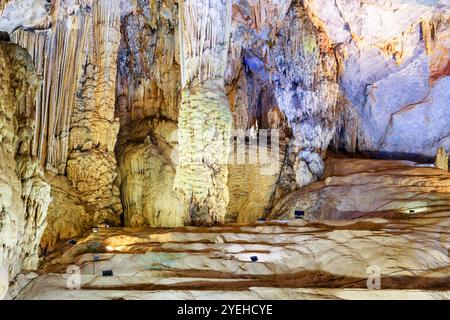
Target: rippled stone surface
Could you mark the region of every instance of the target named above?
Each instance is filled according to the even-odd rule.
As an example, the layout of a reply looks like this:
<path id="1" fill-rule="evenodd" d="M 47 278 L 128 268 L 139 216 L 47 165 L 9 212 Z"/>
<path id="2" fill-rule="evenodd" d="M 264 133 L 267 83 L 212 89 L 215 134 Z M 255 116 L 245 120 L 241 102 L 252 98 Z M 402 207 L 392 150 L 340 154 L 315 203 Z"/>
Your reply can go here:
<path id="1" fill-rule="evenodd" d="M 225 299 L 339 298 L 348 299 L 385 298 L 448 298 L 450 294 L 449 279 L 450 211 L 439 213 L 412 216 L 406 219 L 389 219 L 375 218 L 347 221 L 308 222 L 303 220 L 266 222 L 252 225 L 229 225 L 221 227 L 204 228 L 190 227 L 171 229 L 161 229 L 101 228 L 98 234 L 88 234 L 78 239 L 77 245 L 63 244 L 47 258 L 40 270 L 41 275 L 32 281 L 21 293 L 18 298 L 25 299 L 105 299 L 122 298 L 127 299 L 148 298 Z M 71 264 L 80 267 L 81 290 L 70 290 L 65 287 L 69 275 L 64 273 Z M 380 290 L 367 290 L 367 282 L 372 270 L 379 270 L 381 275 Z M 113 269 L 114 277 L 101 277 L 101 271 Z M 99 261 L 93 264 L 93 255 L 99 255 Z M 251 262 L 251 256 L 258 256 L 258 262 Z"/>

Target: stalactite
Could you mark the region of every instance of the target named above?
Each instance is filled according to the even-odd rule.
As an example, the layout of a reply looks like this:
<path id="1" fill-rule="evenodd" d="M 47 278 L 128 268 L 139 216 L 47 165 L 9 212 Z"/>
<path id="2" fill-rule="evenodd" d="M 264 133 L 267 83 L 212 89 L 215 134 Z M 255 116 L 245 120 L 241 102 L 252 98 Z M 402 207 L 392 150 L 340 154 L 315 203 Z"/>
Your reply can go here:
<path id="1" fill-rule="evenodd" d="M 158 116 L 175 121 L 178 118 L 180 77 L 180 68 L 178 62 L 178 44 L 175 33 L 178 24 L 177 13 L 177 6 L 170 0 L 159 1 L 138 2 L 134 10 L 122 17 L 122 35 L 119 53 L 118 70 L 117 97 L 121 97 L 122 101 L 117 107 L 123 109 L 124 116 L 121 120 L 122 131 L 126 131 L 130 122 Z"/>
<path id="2" fill-rule="evenodd" d="M 77 85 L 77 92 L 74 107 L 70 119 L 71 126 L 69 141 L 69 151 L 67 165 L 67 176 L 73 186 L 80 194 L 82 200 L 93 205 L 94 223 L 101 223 L 106 221 L 110 223 L 119 223 L 119 215 L 121 211 L 120 199 L 113 192 L 114 182 L 117 175 L 114 148 L 119 128 L 119 121 L 115 116 L 115 88 L 117 72 L 117 59 L 120 41 L 120 3 L 106 0 L 97 0 L 92 2 L 92 28 L 84 31 L 87 35 L 86 44 L 86 59 L 83 63 L 81 76 Z"/>
<path id="3" fill-rule="evenodd" d="M 121 206 L 116 184 L 116 161 L 113 153 L 120 121 L 114 116 L 118 49 L 120 41 L 120 2 L 101 0 L 77 0 L 73 2 L 64 2 L 56 1 L 52 7 L 52 27 L 39 30 L 18 30 L 13 33 L 11 40 L 28 49 L 37 67 L 43 84 L 37 95 L 34 105 L 22 107 L 33 110 L 36 124 L 30 150 L 30 156 L 38 158 L 41 165 L 49 174 L 64 177 L 53 179 L 56 197 L 60 207 L 68 206 L 66 211 L 56 205 L 50 205 L 51 223 L 45 236 L 45 244 L 52 244 L 58 239 L 81 232 L 92 224 L 107 221 L 118 224 Z M 73 216 L 61 218 L 62 223 L 56 221 L 54 217 L 60 217 L 60 212 L 74 211 Z M 87 213 L 79 208 L 79 202 L 86 204 Z M 67 201 L 61 196 L 66 193 Z M 84 225 L 75 225 L 82 221 Z"/>
<path id="4" fill-rule="evenodd" d="M 71 115 L 73 111 L 78 77 L 80 76 L 83 59 L 79 59 L 80 50 L 82 54 L 86 45 L 86 30 L 90 22 L 88 17 L 81 15 L 75 15 L 67 18 L 72 20 L 70 24 L 62 20 L 58 21 L 53 31 L 47 30 L 31 32 L 20 30 L 13 33 L 12 41 L 28 49 L 38 69 L 37 72 L 42 76 L 43 82 L 42 89 L 38 91 L 36 98 L 35 119 L 37 125 L 30 155 L 38 157 L 42 166 L 49 170 L 54 170 L 61 174 L 65 174 L 68 154 L 68 145 Z"/>

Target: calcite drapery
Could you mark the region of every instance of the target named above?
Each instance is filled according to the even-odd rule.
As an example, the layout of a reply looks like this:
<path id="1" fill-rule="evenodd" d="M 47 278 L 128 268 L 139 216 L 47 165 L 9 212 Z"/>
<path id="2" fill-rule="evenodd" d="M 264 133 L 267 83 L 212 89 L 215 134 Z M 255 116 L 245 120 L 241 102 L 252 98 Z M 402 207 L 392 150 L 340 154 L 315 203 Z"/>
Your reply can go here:
<path id="1" fill-rule="evenodd" d="M 207 225 L 224 222 L 227 204 L 229 199 L 227 183 L 228 170 L 227 165 L 230 144 L 232 120 L 228 99 L 224 91 L 224 74 L 227 58 L 231 19 L 231 0 L 210 1 L 206 0 L 186 0 L 179 3 L 180 58 L 182 82 L 182 101 L 179 116 L 179 154 L 177 171 L 174 183 L 174 188 L 184 200 L 186 208 L 189 212 L 191 220 L 194 224 Z"/>
<path id="2" fill-rule="evenodd" d="M 38 91 L 35 103 L 35 113 L 36 126 L 33 137 L 30 155 L 39 159 L 41 166 L 47 170 L 47 178 L 51 181 L 55 200 L 49 209 L 50 225 L 46 233 L 44 247 L 60 239 L 74 236 L 96 223 L 109 222 L 119 223 L 121 208 L 118 189 L 114 182 L 117 174 L 114 149 L 120 121 L 115 116 L 115 98 L 118 50 L 120 42 L 120 19 L 121 9 L 119 1 L 91 0 L 74 3 L 62 2 L 54 2 L 51 19 L 52 23 L 45 28 L 34 30 L 21 29 L 12 33 L 11 39 L 29 51 L 43 80 L 42 89 Z M 63 212 L 70 212 L 69 216 L 63 216 Z"/>
<path id="3" fill-rule="evenodd" d="M 117 58 L 120 41 L 120 6 L 117 2 L 105 0 L 97 0 L 93 2 L 92 13 L 93 32 L 89 35 L 93 37 L 87 42 L 87 57 L 81 77 L 74 110 L 71 119 L 71 129 L 69 141 L 70 155 L 67 164 L 67 177 L 73 184 L 76 190 L 81 193 L 83 200 L 91 203 L 94 207 L 94 222 L 100 222 L 119 223 L 118 214 L 121 210 L 120 200 L 113 193 L 114 181 L 116 177 L 116 160 L 114 156 L 114 148 L 119 128 L 119 119 L 114 117 L 115 107 L 115 96 L 117 69 Z"/>
<path id="4" fill-rule="evenodd" d="M 123 135 L 116 146 L 116 150 L 121 188 L 122 201 L 124 212 L 124 226 L 135 226 L 148 225 L 154 227 L 176 227 L 184 225 L 183 203 L 172 188 L 176 169 L 171 157 L 177 142 L 177 127 L 175 122 L 158 120 L 155 119 L 136 123 L 126 131 L 122 131 Z"/>

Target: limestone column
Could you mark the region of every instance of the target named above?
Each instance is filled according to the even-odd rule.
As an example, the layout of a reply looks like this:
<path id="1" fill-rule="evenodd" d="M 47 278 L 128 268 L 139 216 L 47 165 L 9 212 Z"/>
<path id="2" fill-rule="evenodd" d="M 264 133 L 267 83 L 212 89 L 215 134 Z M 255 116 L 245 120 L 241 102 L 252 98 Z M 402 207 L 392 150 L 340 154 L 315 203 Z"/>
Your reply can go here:
<path id="1" fill-rule="evenodd" d="M 231 21 L 231 0 L 182 0 L 179 4 L 179 22 L 180 56 L 182 83 L 182 99 L 179 117 L 179 151 L 177 171 L 174 183 L 174 188 L 184 201 L 186 210 L 189 214 L 190 222 L 196 225 L 207 225 L 224 223 L 227 204 L 229 199 L 227 183 L 227 160 L 230 147 L 230 141 L 232 125 L 232 118 L 227 97 L 224 90 L 224 73 L 227 61 Z"/>

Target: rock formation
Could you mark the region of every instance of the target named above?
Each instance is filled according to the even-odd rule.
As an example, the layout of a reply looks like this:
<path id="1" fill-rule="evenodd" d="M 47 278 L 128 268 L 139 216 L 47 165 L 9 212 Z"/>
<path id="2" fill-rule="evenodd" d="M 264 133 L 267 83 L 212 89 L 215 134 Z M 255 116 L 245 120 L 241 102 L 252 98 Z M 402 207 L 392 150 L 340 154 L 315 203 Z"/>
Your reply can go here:
<path id="1" fill-rule="evenodd" d="M 191 0 L 179 2 L 180 55 L 182 98 L 178 122 L 179 127 L 178 164 L 174 187 L 182 198 L 192 223 L 200 225 L 208 225 L 225 222 L 226 209 L 229 199 L 227 183 L 228 173 L 227 164 L 230 147 L 231 131 L 231 113 L 229 107 L 229 102 L 224 90 L 224 75 L 227 59 L 231 20 L 231 0 L 221 0 L 213 2 L 203 0 L 197 1 Z"/>
<path id="2" fill-rule="evenodd" d="M 436 158 L 435 166 L 440 169 L 446 171 L 448 171 L 448 168 L 449 158 L 446 153 L 444 148 L 440 147 L 442 148 L 439 148 L 437 153 Z"/>
<path id="3" fill-rule="evenodd" d="M 52 192 L 55 199 L 50 208 L 49 215 L 50 226 L 46 230 L 53 233 L 44 237 L 52 244 L 58 239 L 71 237 L 100 222 L 118 223 L 121 210 L 118 188 L 114 183 L 117 174 L 114 150 L 120 120 L 114 116 L 117 67 L 117 57 L 120 40 L 120 9 L 118 3 L 104 0 L 96 0 L 89 4 L 80 4 L 74 7 L 64 3 L 54 7 L 53 27 L 40 30 L 19 30 L 13 33 L 12 40 L 29 50 L 37 67 L 37 72 L 43 76 L 42 90 L 39 90 L 35 103 L 35 110 L 36 127 L 31 148 L 31 155 L 38 158 L 49 176 L 60 175 L 65 178 L 50 178 L 54 183 Z M 60 208 L 73 207 L 83 202 L 85 209 L 73 210 L 70 217 L 64 217 L 62 223 L 52 219 L 54 215 L 61 216 Z M 90 217 L 82 216 L 86 211 Z"/>
<path id="4" fill-rule="evenodd" d="M 409 219 L 385 219 L 377 218 L 355 221 L 328 221 L 321 223 L 303 221 L 275 222 L 270 225 L 261 223 L 249 226 L 233 225 L 212 228 L 206 233 L 203 228 L 181 228 L 144 234 L 139 230 L 123 230 L 101 229 L 98 236 L 100 262 L 96 263 L 96 269 L 114 269 L 114 277 L 103 277 L 92 274 L 92 253 L 85 252 L 92 240 L 92 236 L 81 237 L 75 246 L 62 245 L 43 267 L 44 274 L 36 279 L 19 294 L 18 299 L 222 299 L 385 299 L 449 299 L 449 273 L 448 251 L 450 247 L 449 238 L 445 233 L 449 226 L 448 211 L 446 213 L 417 216 Z M 75 263 L 80 267 L 81 290 L 67 290 L 65 268 Z M 380 280 L 379 290 L 368 289 L 370 275 L 379 272 Z M 258 256 L 258 262 L 250 261 L 252 256 Z M 109 252 L 104 251 L 107 246 L 113 250 Z"/>
<path id="5" fill-rule="evenodd" d="M 336 116 L 336 102 L 338 94 L 337 75 L 337 62 L 333 50 L 327 48 L 322 38 L 327 36 L 320 34 L 307 17 L 303 7 L 298 4 L 293 4 L 286 16 L 282 26 L 278 32 L 271 55 L 275 71 L 272 79 L 275 83 L 275 93 L 279 107 L 284 113 L 292 130 L 293 138 L 291 142 L 290 152 L 297 183 L 301 188 L 320 178 L 324 169 L 322 158 L 334 133 Z"/>
<path id="6" fill-rule="evenodd" d="M 29 151 L 34 128 L 34 122 L 29 113 L 28 102 L 33 101 L 33 96 L 39 81 L 34 70 L 34 66 L 28 53 L 22 48 L 15 44 L 0 42 L 0 72 L 1 76 L 0 97 L 0 163 L 0 207 L 1 211 L 0 224 L 0 298 L 4 295 L 10 279 L 12 279 L 22 270 L 34 270 L 38 265 L 38 247 L 41 236 L 45 229 L 47 210 L 51 200 L 49 184 L 45 182 L 42 171 L 37 161 L 29 155 Z"/>
<path id="7" fill-rule="evenodd" d="M 329 158 L 326 162 L 326 168 L 322 181 L 316 182 L 302 189 L 294 191 L 278 201 L 271 212 L 271 219 L 292 219 L 296 210 L 304 211 L 304 218 L 310 220 L 327 220 L 350 219 L 361 217 L 405 217 L 422 213 L 432 213 L 450 210 L 450 174 L 434 168 L 420 166 L 412 162 L 405 161 Z"/>
<path id="8" fill-rule="evenodd" d="M 337 130 L 342 146 L 348 151 L 364 151 L 414 158 L 421 156 L 434 157 L 439 146 L 449 147 L 449 131 L 447 111 L 449 71 L 448 60 L 450 28 L 450 14 L 448 6 L 438 1 L 373 1 L 369 2 L 347 1 L 306 0 L 304 4 L 313 23 L 325 31 L 329 38 L 330 44 L 338 48 L 341 70 L 340 87 L 349 103 L 346 114 L 350 115 Z"/>
<path id="9" fill-rule="evenodd" d="M 300 0 L 0 0 L 0 298 L 4 295 L 9 282 L 21 271 L 35 269 L 41 256 L 48 258 L 66 240 L 78 237 L 94 226 L 180 228 L 188 225 L 207 226 L 226 223 L 253 223 L 263 219 L 292 219 L 297 211 L 304 211 L 305 220 L 341 220 L 374 217 L 394 218 L 405 222 L 407 232 L 416 232 L 415 217 L 434 216 L 433 234 L 448 223 L 443 213 L 449 211 L 448 159 L 444 151 L 450 149 L 448 108 L 450 81 L 450 7 L 444 0 L 372 0 Z M 350 261 L 338 256 L 349 263 L 361 263 L 353 250 Z M 17 278 L 17 286 L 33 278 L 23 275 Z M 323 222 L 333 234 L 335 225 L 343 222 Z M 373 236 L 369 225 L 363 238 Z M 368 249 L 355 240 L 355 248 Z M 36 288 L 47 280 L 38 278 Z M 310 237 L 323 240 L 319 232 Z M 402 222 L 388 222 L 397 228 Z M 386 231 L 385 238 L 397 237 Z M 21 291 L 14 287 L 9 296 Z M 346 295 L 333 291 L 332 296 Z"/>
<path id="10" fill-rule="evenodd" d="M 152 2 L 154 6 L 150 7 L 151 2 L 140 2 L 122 14 L 122 33 L 119 57 L 116 112 L 120 119 L 120 129 L 116 149 L 122 203 L 124 212 L 124 224 L 128 226 L 137 225 L 148 225 L 156 227 L 171 227 L 184 225 L 185 216 L 184 208 L 180 199 L 172 189 L 176 170 L 176 151 L 178 143 L 178 132 L 177 123 L 180 100 L 180 73 L 178 43 L 176 35 L 178 34 L 178 15 L 177 6 L 170 0 L 160 2 Z"/>

